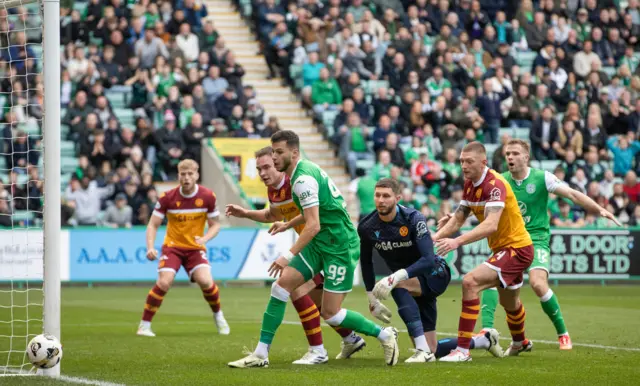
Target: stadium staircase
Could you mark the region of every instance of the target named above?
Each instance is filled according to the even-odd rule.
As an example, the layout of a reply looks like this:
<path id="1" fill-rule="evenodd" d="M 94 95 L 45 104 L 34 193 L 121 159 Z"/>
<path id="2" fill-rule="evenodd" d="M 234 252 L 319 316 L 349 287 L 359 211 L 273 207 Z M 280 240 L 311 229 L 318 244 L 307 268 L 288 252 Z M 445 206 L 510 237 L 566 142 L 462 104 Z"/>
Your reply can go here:
<path id="1" fill-rule="evenodd" d="M 259 101 L 268 116 L 276 116 L 282 128 L 294 131 L 299 134 L 305 157 L 321 166 L 333 180 L 338 188 L 346 195 L 350 180 L 342 163 L 336 158 L 332 149 L 329 144 L 318 131 L 312 121 L 301 107 L 298 97 L 287 87 L 282 87 L 280 79 L 267 80 L 268 70 L 264 57 L 258 53 L 259 47 L 254 36 L 239 12 L 235 11 L 230 1 L 226 0 L 207 0 L 206 4 L 209 14 L 208 18 L 213 20 L 216 29 L 224 39 L 228 49 L 233 52 L 238 63 L 242 65 L 246 73 L 243 79 L 243 84 L 254 86 Z M 357 208 L 349 208 L 353 218 L 357 219 Z"/>

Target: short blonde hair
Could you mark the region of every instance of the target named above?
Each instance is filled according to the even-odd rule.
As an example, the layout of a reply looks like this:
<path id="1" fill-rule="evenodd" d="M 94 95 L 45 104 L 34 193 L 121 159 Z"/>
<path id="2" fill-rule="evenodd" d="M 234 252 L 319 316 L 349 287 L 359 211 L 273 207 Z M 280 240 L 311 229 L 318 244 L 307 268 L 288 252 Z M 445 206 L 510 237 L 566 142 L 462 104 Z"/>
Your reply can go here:
<path id="1" fill-rule="evenodd" d="M 530 147 L 529 143 L 521 139 L 512 139 L 507 142 L 507 146 L 516 145 L 517 145 L 521 146 L 526 154 L 530 154 Z"/>
<path id="2" fill-rule="evenodd" d="M 187 169 L 191 169 L 197 172 L 199 168 L 199 166 L 197 162 L 191 159 L 185 159 L 181 161 L 180 161 L 177 167 L 179 171 Z"/>

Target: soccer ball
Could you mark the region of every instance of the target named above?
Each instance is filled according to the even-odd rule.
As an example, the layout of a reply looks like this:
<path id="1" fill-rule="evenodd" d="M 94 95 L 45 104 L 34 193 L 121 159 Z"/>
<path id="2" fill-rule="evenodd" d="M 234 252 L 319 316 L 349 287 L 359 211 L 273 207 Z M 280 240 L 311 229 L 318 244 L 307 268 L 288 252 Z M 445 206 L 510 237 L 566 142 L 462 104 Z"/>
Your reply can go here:
<path id="1" fill-rule="evenodd" d="M 61 360 L 63 355 L 62 346 L 58 339 L 52 335 L 46 334 L 42 334 L 34 337 L 29 343 L 26 352 L 31 363 L 36 367 L 45 369 L 55 367 Z"/>

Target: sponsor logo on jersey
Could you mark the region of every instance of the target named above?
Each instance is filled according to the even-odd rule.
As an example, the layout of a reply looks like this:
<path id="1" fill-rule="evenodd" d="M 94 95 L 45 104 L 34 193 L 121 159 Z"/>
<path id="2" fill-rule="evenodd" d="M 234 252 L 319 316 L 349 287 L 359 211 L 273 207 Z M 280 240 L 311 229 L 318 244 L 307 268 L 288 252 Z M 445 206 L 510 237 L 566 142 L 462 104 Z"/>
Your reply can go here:
<path id="1" fill-rule="evenodd" d="M 491 190 L 490 195 L 490 201 L 499 201 L 501 197 L 501 193 L 499 188 L 495 188 Z"/>
<path id="2" fill-rule="evenodd" d="M 421 238 L 428 233 L 428 228 L 426 222 L 422 221 L 420 221 L 416 226 L 416 238 Z"/>
<path id="3" fill-rule="evenodd" d="M 204 201 L 201 199 L 199 198 L 195 200 L 195 205 L 198 207 L 202 207 L 204 205 Z"/>
<path id="4" fill-rule="evenodd" d="M 525 215 L 527 211 L 527 207 L 525 203 L 520 201 L 518 201 L 519 211 L 520 209 L 521 215 Z"/>
<path id="5" fill-rule="evenodd" d="M 526 192 L 530 194 L 531 194 L 535 193 L 536 189 L 535 185 L 531 183 L 526 185 Z"/>
<path id="6" fill-rule="evenodd" d="M 302 202 L 303 201 L 312 196 L 312 195 L 311 191 L 305 191 L 304 193 L 303 191 L 299 198 Z"/>
<path id="7" fill-rule="evenodd" d="M 407 236 L 408 232 L 408 228 L 406 226 L 402 226 L 399 230 L 399 234 L 404 237 Z"/>
<path id="8" fill-rule="evenodd" d="M 411 247 L 413 244 L 411 240 L 407 240 L 409 241 L 394 242 L 388 241 L 382 241 L 375 244 L 374 247 L 379 250 L 390 251 L 399 248 Z"/>

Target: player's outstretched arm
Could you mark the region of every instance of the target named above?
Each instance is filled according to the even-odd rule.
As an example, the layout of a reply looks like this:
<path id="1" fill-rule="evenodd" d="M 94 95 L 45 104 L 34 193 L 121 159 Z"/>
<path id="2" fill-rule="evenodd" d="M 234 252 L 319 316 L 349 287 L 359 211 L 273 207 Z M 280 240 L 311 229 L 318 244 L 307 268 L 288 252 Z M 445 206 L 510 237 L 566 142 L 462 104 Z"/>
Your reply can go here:
<path id="1" fill-rule="evenodd" d="M 287 222 L 282 222 L 278 221 L 273 223 L 269 230 L 269 234 L 274 235 L 283 232 L 289 229 L 294 228 L 305 223 L 304 217 L 303 215 L 299 215 Z"/>
<path id="2" fill-rule="evenodd" d="M 440 228 L 433 237 L 433 240 L 436 241 L 443 238 L 449 237 L 457 232 L 462 226 L 471 213 L 471 209 L 467 206 L 462 203 L 461 202 L 457 209 L 451 218 L 447 221 L 445 225 Z"/>
<path id="3" fill-rule="evenodd" d="M 238 205 L 232 204 L 228 204 L 225 209 L 225 213 L 227 217 L 247 218 L 254 221 L 262 223 L 272 223 L 281 220 L 282 216 L 276 207 L 271 206 L 267 208 L 260 210 L 249 210 L 242 207 Z"/>
<path id="4" fill-rule="evenodd" d="M 566 198 L 577 204 L 589 212 L 597 214 L 614 222 L 617 226 L 622 227 L 622 225 L 612 213 L 603 208 L 588 196 L 566 185 L 561 185 L 556 187 L 554 193 L 559 196 Z"/>
<path id="5" fill-rule="evenodd" d="M 157 233 L 158 229 L 161 225 L 164 217 L 161 217 L 154 212 L 154 213 L 151 217 L 147 226 L 146 233 L 147 259 L 152 260 L 156 260 L 158 253 L 154 246 Z"/>
<path id="6" fill-rule="evenodd" d="M 450 252 L 457 249 L 459 247 L 487 237 L 497 231 L 500 217 L 504 209 L 504 206 L 490 206 L 485 208 L 485 219 L 476 227 L 470 231 L 461 235 L 454 239 L 446 238 L 438 239 L 436 242 L 436 253 L 441 256 L 445 256 Z"/>

